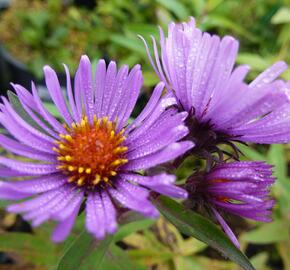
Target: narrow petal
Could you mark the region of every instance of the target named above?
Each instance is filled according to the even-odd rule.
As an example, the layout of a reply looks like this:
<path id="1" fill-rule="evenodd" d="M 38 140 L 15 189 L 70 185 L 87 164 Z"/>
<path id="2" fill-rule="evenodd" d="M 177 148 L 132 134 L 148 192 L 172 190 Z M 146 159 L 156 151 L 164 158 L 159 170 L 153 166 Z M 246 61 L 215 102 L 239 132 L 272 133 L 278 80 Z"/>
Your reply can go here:
<path id="1" fill-rule="evenodd" d="M 105 223 L 106 231 L 110 234 L 112 234 L 116 232 L 117 228 L 117 213 L 115 208 L 111 200 L 111 199 L 106 191 L 103 191 L 101 194 L 103 202 L 104 209 L 105 215 Z"/>
<path id="2" fill-rule="evenodd" d="M 106 230 L 105 225 L 105 212 L 101 196 L 97 193 L 90 193 L 87 199 L 86 208 L 86 227 L 88 231 L 94 235 L 98 239 L 104 239 Z"/>
<path id="3" fill-rule="evenodd" d="M 233 232 L 225 221 L 215 208 L 211 207 L 212 210 L 215 216 L 225 232 L 229 237 L 230 239 L 237 248 L 240 248 L 240 245 L 237 238 L 236 237 Z"/>
<path id="4" fill-rule="evenodd" d="M 70 216 L 66 219 L 62 221 L 58 224 L 53 232 L 52 237 L 52 241 L 57 243 L 65 240 L 71 231 L 75 222 L 75 220 L 78 214 L 81 203 L 80 205 L 79 203 L 78 207 L 75 208 Z"/>
<path id="5" fill-rule="evenodd" d="M 130 162 L 123 167 L 126 170 L 136 170 L 145 169 L 173 160 L 179 156 L 185 153 L 193 147 L 194 145 L 192 142 L 188 141 L 182 141 L 184 142 L 177 143 L 173 143 L 161 150 L 153 154 L 138 159 L 130 160 Z"/>
<path id="6" fill-rule="evenodd" d="M 25 173 L 28 173 L 32 175 L 37 175 L 53 173 L 58 171 L 55 164 L 35 164 L 27 162 L 23 162 L 10 159 L 2 157 L 0 157 L 0 164 L 1 164 L 13 170 Z"/>
<path id="7" fill-rule="evenodd" d="M 59 82 L 56 74 L 54 70 L 48 66 L 45 66 L 43 70 L 44 70 L 45 80 L 47 88 L 53 101 L 61 115 L 66 122 L 66 123 L 70 125 L 73 121 L 73 120 L 67 107 L 66 102 L 63 96 Z"/>
<path id="8" fill-rule="evenodd" d="M 111 188 L 108 190 L 112 197 L 121 203 L 123 206 L 128 208 L 139 212 L 149 217 L 154 217 L 158 216 L 158 212 L 156 209 L 148 200 L 144 199 L 140 200 L 138 197 L 134 196 L 134 197 L 124 189 L 121 191 L 118 189 Z"/>
<path id="9" fill-rule="evenodd" d="M 81 58 L 80 63 L 80 75 L 81 83 L 84 99 L 85 110 L 88 118 L 90 122 L 93 120 L 94 110 L 94 84 L 92 74 L 92 67 L 89 58 L 85 55 L 84 54 Z"/>

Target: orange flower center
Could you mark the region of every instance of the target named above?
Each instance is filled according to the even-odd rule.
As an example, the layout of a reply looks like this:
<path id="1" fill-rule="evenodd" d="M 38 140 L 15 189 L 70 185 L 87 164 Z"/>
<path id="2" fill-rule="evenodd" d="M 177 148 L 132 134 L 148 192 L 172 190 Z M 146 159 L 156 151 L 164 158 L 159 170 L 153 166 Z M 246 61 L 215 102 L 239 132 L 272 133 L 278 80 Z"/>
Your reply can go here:
<path id="1" fill-rule="evenodd" d="M 85 116 L 80 123 L 74 124 L 67 128 L 69 134 L 59 134 L 60 140 L 56 142 L 57 146 L 52 149 L 58 153 L 57 159 L 59 162 L 58 168 L 68 175 L 68 182 L 74 182 L 79 186 L 86 185 L 90 187 L 96 186 L 100 183 L 110 183 L 111 178 L 115 176 L 120 166 L 121 166 L 129 161 L 125 158 L 125 154 L 128 148 L 122 144 L 126 138 L 123 134 L 124 133 L 124 129 L 117 133 L 116 130 L 116 122 L 108 121 L 107 117 L 97 119 L 95 115 L 92 123 L 91 124 Z"/>

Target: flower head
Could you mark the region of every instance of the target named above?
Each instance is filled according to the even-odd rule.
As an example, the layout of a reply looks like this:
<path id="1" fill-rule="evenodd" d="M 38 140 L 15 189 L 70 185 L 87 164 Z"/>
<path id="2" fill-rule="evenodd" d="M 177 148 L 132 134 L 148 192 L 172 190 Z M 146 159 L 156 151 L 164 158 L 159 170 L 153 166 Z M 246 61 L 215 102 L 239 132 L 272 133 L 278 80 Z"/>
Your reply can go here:
<path id="1" fill-rule="evenodd" d="M 166 37 L 160 28 L 160 39 L 161 55 L 159 56 L 157 45 L 153 37 L 153 42 L 155 61 L 151 56 L 147 44 L 144 40 L 150 61 L 159 78 L 166 84 L 167 88 L 172 90 L 178 100 L 179 110 L 190 112 L 187 121 L 191 131 L 191 138 L 196 144 L 194 151 L 204 149 L 211 152 L 216 150 L 216 145 L 220 143 L 230 143 L 234 141 L 262 143 L 286 143 L 290 141 L 290 110 L 288 94 L 290 88 L 290 84 L 276 79 L 288 66 L 283 62 L 278 62 L 263 72 L 249 84 L 245 83 L 244 79 L 249 70 L 249 66 L 243 65 L 234 68 L 238 49 L 238 41 L 229 35 L 222 38 L 202 31 L 195 26 L 195 22 L 192 17 L 188 23 L 176 24 L 170 23 L 168 27 L 168 36 Z"/>
<path id="2" fill-rule="evenodd" d="M 26 180 L 0 182 L 0 198 L 13 200 L 33 198 L 7 207 L 10 212 L 23 213 L 25 219 L 32 221 L 32 225 L 36 226 L 50 219 L 57 221 L 58 225 L 53 234 L 53 241 L 63 241 L 71 230 L 81 205 L 85 204 L 87 230 L 97 238 L 101 239 L 108 233 L 114 233 L 117 228 L 117 208 L 121 206 L 137 211 L 149 217 L 155 217 L 158 213 L 148 198 L 150 190 L 177 198 L 186 198 L 187 192 L 174 185 L 175 177 L 164 173 L 148 176 L 142 172 L 147 169 L 174 159 L 194 146 L 190 141 L 179 142 L 188 132 L 188 128 L 182 124 L 188 113 L 178 113 L 172 106 L 176 100 L 169 95 L 162 96 L 163 82 L 157 85 L 147 105 L 137 118 L 128 126 L 128 120 L 137 100 L 143 79 L 138 64 L 129 73 L 128 66 L 122 66 L 118 71 L 115 62 L 110 62 L 107 68 L 103 59 L 98 62 L 95 76 L 93 76 L 91 63 L 87 57 L 83 56 L 75 76 L 73 90 L 71 83 L 69 72 L 66 66 L 67 88 L 64 96 L 56 74 L 49 66 L 44 67 L 45 79 L 48 91 L 60 115 L 60 119 L 53 117 L 43 104 L 33 83 L 32 94 L 21 86 L 13 84 L 16 94 L 10 97 L 18 103 L 9 102 L 5 97 L 1 105 L 0 122 L 12 136 L 0 135 L 0 145 L 17 156 L 25 157 L 25 161 L 0 156 L 0 169 L 2 177 L 7 177 L 9 181 L 14 177 L 23 176 Z"/>
<path id="3" fill-rule="evenodd" d="M 274 183 L 275 179 L 272 175 L 271 165 L 261 162 L 253 162 L 239 161 L 241 162 L 224 163 L 218 164 L 209 173 L 197 173 L 191 176 L 187 181 L 186 188 L 189 193 L 189 200 L 201 202 L 214 213 L 216 218 L 234 243 L 239 246 L 238 241 L 229 227 L 218 212 L 221 211 L 226 212 L 258 221 L 269 222 L 272 208 L 275 202 L 268 197 L 269 187 Z"/>

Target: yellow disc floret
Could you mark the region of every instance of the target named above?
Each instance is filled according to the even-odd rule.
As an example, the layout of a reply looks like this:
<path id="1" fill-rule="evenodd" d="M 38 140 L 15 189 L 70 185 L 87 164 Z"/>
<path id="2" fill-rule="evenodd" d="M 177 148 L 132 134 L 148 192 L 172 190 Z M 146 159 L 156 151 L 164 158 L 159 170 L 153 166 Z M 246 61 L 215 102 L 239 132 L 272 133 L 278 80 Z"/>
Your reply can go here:
<path id="1" fill-rule="evenodd" d="M 59 162 L 58 168 L 68 175 L 68 182 L 73 182 L 80 186 L 86 185 L 90 187 L 96 186 L 100 183 L 110 183 L 111 179 L 118 174 L 118 168 L 129 161 L 124 157 L 128 149 L 123 143 L 126 139 L 124 135 L 124 129 L 119 132 L 116 132 L 116 122 L 109 121 L 107 117 L 97 119 L 95 115 L 92 123 L 89 122 L 87 117 L 83 118 L 80 123 L 72 123 L 71 127 L 66 127 L 69 134 L 59 134 L 60 140 L 56 141 L 57 146 L 53 150 L 58 153 L 57 159 Z"/>

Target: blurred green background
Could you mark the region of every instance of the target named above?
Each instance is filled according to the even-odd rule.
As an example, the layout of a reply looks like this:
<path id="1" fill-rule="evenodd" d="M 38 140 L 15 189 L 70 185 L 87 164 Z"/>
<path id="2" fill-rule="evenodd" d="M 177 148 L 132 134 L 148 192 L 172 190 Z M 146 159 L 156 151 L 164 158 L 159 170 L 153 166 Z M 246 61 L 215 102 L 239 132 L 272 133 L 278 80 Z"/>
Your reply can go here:
<path id="1" fill-rule="evenodd" d="M 0 14 L 0 85 L 2 95 L 9 87 L 9 82 L 13 81 L 28 86 L 32 78 L 42 85 L 42 66 L 48 64 L 55 68 L 62 76 L 62 63 L 66 63 L 74 71 L 81 55 L 86 53 L 95 61 L 100 58 L 116 60 L 120 64 L 126 63 L 132 66 L 136 63 L 141 63 L 144 71 L 145 83 L 143 90 L 144 95 L 149 95 L 154 85 L 158 80 L 148 62 L 142 42 L 137 38 L 137 34 L 142 34 L 148 41 L 151 35 L 158 37 L 157 24 L 165 29 L 169 22 L 187 20 L 189 16 L 195 16 L 198 25 L 202 30 L 223 35 L 232 35 L 240 40 L 240 51 L 237 63 L 250 65 L 252 69 L 249 80 L 274 62 L 283 59 L 290 64 L 290 1 L 252 0 L 245 1 L 199 0 L 143 0 L 137 1 L 121 0 L 73 1 L 47 0 L 23 0 L 7 1 L 0 0 L 2 7 Z M 240 269 L 234 264 L 226 260 L 213 250 L 193 238 L 185 238 L 171 225 L 161 219 L 156 222 L 148 220 L 142 220 L 133 226 L 122 228 L 117 244 L 112 245 L 100 269 L 108 270 L 123 269 L 182 270 L 192 269 L 197 270 L 210 269 Z M 274 145 L 269 147 L 263 146 L 246 148 L 241 147 L 246 159 L 265 160 L 275 165 L 275 174 L 278 179 L 271 192 L 277 201 L 273 215 L 273 222 L 268 224 L 249 221 L 228 215 L 227 220 L 239 237 L 243 250 L 250 258 L 257 270 L 281 269 L 290 270 L 290 213 L 289 146 Z M 0 269 L 54 269 L 63 251 L 71 242 L 74 236 L 83 229 L 83 217 L 79 219 L 72 236 L 63 245 L 54 245 L 48 239 L 53 226 L 52 222 L 38 229 L 33 229 L 18 216 L 8 214 L 3 210 L 7 202 L 1 202 L 0 221 Z M 190 161 L 177 172 L 180 180 L 191 173 L 193 166 Z M 93 254 L 86 265 L 79 269 L 93 269 Z M 290 80 L 290 69 L 282 75 L 284 79 Z M 1 150 L 1 155 L 12 155 Z"/>

